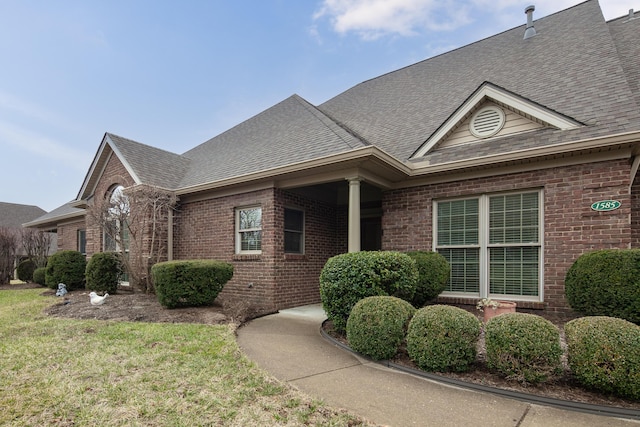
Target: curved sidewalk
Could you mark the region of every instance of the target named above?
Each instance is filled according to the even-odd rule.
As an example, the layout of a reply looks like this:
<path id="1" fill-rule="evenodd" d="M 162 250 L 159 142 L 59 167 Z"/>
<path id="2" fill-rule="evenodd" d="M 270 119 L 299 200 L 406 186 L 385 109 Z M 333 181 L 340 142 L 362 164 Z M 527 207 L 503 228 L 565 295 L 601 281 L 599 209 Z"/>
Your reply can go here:
<path id="1" fill-rule="evenodd" d="M 561 426 L 565 427 L 580 426 L 640 426 L 640 422 L 588 414 L 538 405 L 447 385 L 385 367 L 344 350 L 322 337 L 320 327 L 326 316 L 319 304 L 282 311 L 276 314 L 253 320 L 238 330 L 238 343 L 247 356 L 278 379 L 289 382 L 304 392 L 332 406 L 344 408 L 377 424 L 395 427 L 412 426 L 461 426 L 474 425 L 497 426 Z"/>

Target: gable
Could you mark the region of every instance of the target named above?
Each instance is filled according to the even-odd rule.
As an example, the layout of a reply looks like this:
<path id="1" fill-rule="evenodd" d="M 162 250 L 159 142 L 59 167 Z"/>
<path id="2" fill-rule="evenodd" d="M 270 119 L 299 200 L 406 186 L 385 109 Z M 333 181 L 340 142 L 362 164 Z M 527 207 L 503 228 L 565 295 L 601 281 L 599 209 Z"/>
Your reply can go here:
<path id="1" fill-rule="evenodd" d="M 434 149 L 447 147 L 474 142 L 482 139 L 486 139 L 473 134 L 473 130 L 478 128 L 479 119 L 478 114 L 493 109 L 501 112 L 504 118 L 499 130 L 486 138 L 494 138 L 521 133 L 548 127 L 548 124 L 527 117 L 507 106 L 503 106 L 490 101 L 483 103 L 465 120 L 456 127 L 451 130 L 450 134 L 434 147 Z M 498 126 L 492 118 L 488 126 L 490 129 Z"/>
<path id="2" fill-rule="evenodd" d="M 549 128 L 565 130 L 574 129 L 580 126 L 579 122 L 518 95 L 490 83 L 485 82 L 428 138 L 414 154 L 412 158 L 422 157 L 437 148 L 448 147 L 463 144 L 470 144 L 474 142 L 485 141 L 490 138 L 497 138 L 544 128 Z M 488 119 L 482 122 L 483 112 Z"/>

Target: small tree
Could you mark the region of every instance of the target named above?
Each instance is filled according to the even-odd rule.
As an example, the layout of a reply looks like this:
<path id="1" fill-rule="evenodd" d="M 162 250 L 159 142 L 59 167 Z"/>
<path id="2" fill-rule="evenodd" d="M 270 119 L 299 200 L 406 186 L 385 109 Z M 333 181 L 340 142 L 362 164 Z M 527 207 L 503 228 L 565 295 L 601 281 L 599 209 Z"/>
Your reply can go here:
<path id="1" fill-rule="evenodd" d="M 13 276 L 13 272 L 15 264 L 15 260 L 18 243 L 16 232 L 10 228 L 0 227 L 0 284 L 11 281 L 10 280 Z"/>
<path id="2" fill-rule="evenodd" d="M 168 250 L 167 245 L 168 221 L 169 212 L 174 208 L 177 198 L 173 193 L 159 188 L 147 185 L 138 185 L 125 189 L 121 186 L 116 187 L 103 199 L 97 201 L 87 209 L 87 214 L 104 233 L 105 239 L 104 251 L 120 252 L 123 267 L 134 289 L 144 292 L 153 292 L 150 276 L 150 270 L 151 266 L 166 259 Z"/>
<path id="3" fill-rule="evenodd" d="M 21 237 L 22 245 L 25 251 L 27 258 L 33 261 L 37 268 L 46 267 L 48 257 L 52 240 L 52 234 L 43 231 L 30 228 L 25 228 L 21 230 Z"/>

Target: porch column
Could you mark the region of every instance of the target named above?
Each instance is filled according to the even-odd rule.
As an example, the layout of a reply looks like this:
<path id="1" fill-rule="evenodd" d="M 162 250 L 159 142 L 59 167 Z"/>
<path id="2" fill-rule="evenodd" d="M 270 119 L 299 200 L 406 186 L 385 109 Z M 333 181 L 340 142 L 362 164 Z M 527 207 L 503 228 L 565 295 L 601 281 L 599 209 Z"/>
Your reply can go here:
<path id="1" fill-rule="evenodd" d="M 360 219 L 361 215 L 360 210 L 360 178 L 349 178 L 349 196 L 348 219 L 348 252 L 359 252 L 361 240 L 360 231 Z"/>

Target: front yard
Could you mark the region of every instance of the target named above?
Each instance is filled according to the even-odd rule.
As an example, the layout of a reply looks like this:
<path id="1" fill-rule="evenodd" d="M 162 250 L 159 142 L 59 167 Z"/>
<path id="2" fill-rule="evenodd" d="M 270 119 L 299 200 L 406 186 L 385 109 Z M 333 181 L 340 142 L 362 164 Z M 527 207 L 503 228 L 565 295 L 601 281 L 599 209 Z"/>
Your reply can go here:
<path id="1" fill-rule="evenodd" d="M 235 341 L 234 324 L 207 325 L 63 319 L 48 316 L 42 311 L 56 302 L 55 297 L 42 297 L 43 288 L 18 290 L 0 290 L 0 392 L 3 409 L 0 413 L 0 425 L 17 426 L 47 425 L 156 426 L 218 425 L 233 426 L 260 425 L 325 425 L 329 426 L 368 425 L 363 420 L 339 410 L 329 408 L 269 376 L 242 355 Z"/>

